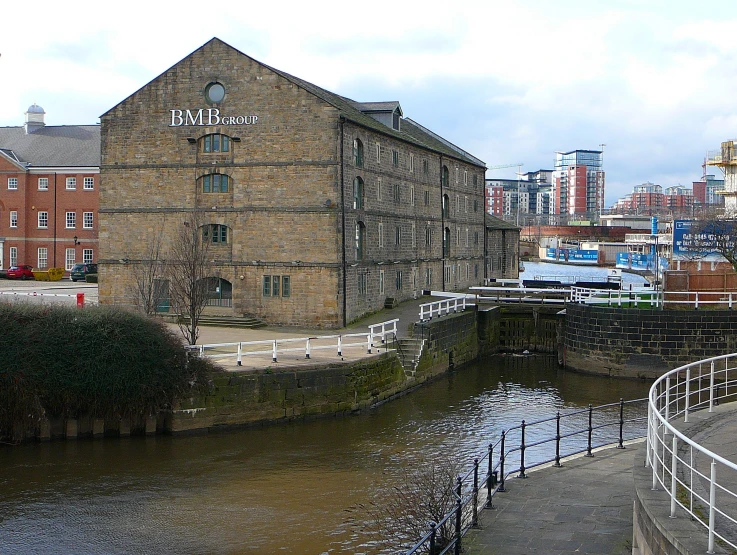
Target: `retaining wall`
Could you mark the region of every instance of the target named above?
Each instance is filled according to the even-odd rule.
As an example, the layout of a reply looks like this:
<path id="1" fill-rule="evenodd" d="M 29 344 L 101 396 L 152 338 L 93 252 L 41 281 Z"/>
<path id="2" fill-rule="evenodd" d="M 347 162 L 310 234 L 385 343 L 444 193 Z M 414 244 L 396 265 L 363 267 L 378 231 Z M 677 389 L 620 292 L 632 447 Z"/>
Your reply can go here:
<path id="1" fill-rule="evenodd" d="M 566 368 L 581 372 L 628 378 L 655 379 L 665 372 L 682 365 L 737 350 L 737 311 L 723 310 L 649 310 L 570 304 L 566 308 L 565 326 L 563 335 L 564 351 L 563 362 Z"/>

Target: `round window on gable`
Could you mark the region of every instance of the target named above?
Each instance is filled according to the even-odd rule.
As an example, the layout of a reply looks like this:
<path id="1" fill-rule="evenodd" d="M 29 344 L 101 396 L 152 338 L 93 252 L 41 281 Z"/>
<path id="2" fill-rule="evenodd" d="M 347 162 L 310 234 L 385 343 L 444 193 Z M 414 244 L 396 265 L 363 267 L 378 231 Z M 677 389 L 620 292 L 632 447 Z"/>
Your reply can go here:
<path id="1" fill-rule="evenodd" d="M 205 95 L 206 99 L 209 103 L 216 104 L 221 102 L 224 98 L 225 94 L 225 90 L 224 86 L 220 83 L 216 82 L 212 82 L 207 85 L 205 89 Z"/>

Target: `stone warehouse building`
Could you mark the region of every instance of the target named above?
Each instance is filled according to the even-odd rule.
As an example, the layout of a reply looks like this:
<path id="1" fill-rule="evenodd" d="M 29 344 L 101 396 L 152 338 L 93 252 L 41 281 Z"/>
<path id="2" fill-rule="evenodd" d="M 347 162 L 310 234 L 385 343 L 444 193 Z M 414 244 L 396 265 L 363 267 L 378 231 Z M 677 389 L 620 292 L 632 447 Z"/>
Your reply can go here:
<path id="1" fill-rule="evenodd" d="M 420 295 L 423 289 L 461 290 L 484 281 L 484 203 L 485 163 L 403 115 L 399 102 L 355 102 L 256 61 L 216 37 L 101 116 L 102 144 L 100 229 L 99 292 L 101 303 L 132 304 L 134 266 L 144 260 L 151 241 L 163 230 L 165 246 L 197 208 L 203 216 L 202 237 L 211 243 L 212 302 L 236 315 L 250 314 L 273 324 L 339 327 L 383 307 L 388 297 L 400 301 Z"/>
<path id="2" fill-rule="evenodd" d="M 34 103 L 25 113 L 26 119 L 24 126 L 0 127 L 0 270 L 19 264 L 29 264 L 39 271 L 58 266 L 70 271 L 76 262 L 92 262 L 97 258 L 100 148 L 100 127 L 96 125 L 49 126 L 45 124 L 45 110 Z"/>

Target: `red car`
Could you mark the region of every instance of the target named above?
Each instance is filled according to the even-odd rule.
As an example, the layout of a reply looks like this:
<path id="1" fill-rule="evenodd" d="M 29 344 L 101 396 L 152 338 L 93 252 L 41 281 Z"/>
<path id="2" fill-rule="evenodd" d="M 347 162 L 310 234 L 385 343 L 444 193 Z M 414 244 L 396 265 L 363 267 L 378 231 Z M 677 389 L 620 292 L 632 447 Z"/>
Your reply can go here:
<path id="1" fill-rule="evenodd" d="M 32 270 L 32 266 L 28 265 L 19 265 L 17 266 L 12 266 L 7 270 L 6 274 L 8 279 L 20 279 L 24 280 L 29 279 L 35 279 Z"/>

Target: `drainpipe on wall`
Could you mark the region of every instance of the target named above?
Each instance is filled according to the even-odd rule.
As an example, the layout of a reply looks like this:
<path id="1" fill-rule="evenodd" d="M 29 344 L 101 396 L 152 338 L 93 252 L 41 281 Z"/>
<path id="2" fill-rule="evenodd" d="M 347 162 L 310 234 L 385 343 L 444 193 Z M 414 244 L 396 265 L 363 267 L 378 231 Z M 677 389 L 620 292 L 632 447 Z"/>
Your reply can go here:
<path id="1" fill-rule="evenodd" d="M 54 212 L 53 235 L 53 253 L 52 257 L 53 265 L 52 267 L 57 268 L 56 260 L 57 240 L 57 174 L 58 173 L 54 172 Z"/>
<path id="2" fill-rule="evenodd" d="M 342 310 L 343 327 L 347 324 L 347 298 L 346 287 L 347 283 L 346 268 L 346 233 L 345 229 L 346 223 L 345 214 L 344 191 L 344 126 L 345 118 L 341 115 L 339 124 L 340 126 L 340 170 L 339 174 L 340 196 L 341 223 L 342 231 L 342 293 L 343 295 Z"/>
<path id="3" fill-rule="evenodd" d="M 443 173 L 443 156 L 440 154 L 440 181 L 441 203 L 441 232 L 440 236 L 441 242 L 441 269 L 442 291 L 446 291 L 445 276 L 445 225 L 444 214 L 445 216 L 444 203 Z M 448 245 L 448 253 L 449 251 L 449 243 Z"/>

